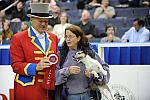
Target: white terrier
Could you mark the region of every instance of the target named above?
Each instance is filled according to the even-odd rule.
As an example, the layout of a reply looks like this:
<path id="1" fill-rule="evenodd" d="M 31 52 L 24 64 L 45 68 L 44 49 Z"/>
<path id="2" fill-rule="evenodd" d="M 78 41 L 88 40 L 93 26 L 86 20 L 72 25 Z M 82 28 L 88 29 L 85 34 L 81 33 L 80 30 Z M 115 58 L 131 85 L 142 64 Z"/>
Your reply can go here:
<path id="1" fill-rule="evenodd" d="M 74 58 L 80 62 L 84 63 L 87 69 L 91 69 L 93 71 L 91 72 L 94 76 L 94 78 L 98 78 L 99 77 L 97 73 L 101 73 L 100 72 L 104 74 L 105 75 L 107 75 L 107 71 L 104 70 L 100 63 L 96 60 L 92 58 L 88 55 L 87 55 L 82 51 L 78 51 L 74 57 Z"/>
<path id="2" fill-rule="evenodd" d="M 79 51 L 75 54 L 74 59 L 80 62 L 84 63 L 87 69 L 91 69 L 92 71 L 91 72 L 94 76 L 94 78 L 98 79 L 98 77 L 99 77 L 97 73 L 103 73 L 103 75 L 107 75 L 107 71 L 105 71 L 100 63 L 96 60 L 92 58 L 88 55 L 86 55 L 83 51 Z M 104 85 L 97 85 L 98 88 L 103 95 L 109 100 L 115 100 L 107 84 L 102 84 Z"/>

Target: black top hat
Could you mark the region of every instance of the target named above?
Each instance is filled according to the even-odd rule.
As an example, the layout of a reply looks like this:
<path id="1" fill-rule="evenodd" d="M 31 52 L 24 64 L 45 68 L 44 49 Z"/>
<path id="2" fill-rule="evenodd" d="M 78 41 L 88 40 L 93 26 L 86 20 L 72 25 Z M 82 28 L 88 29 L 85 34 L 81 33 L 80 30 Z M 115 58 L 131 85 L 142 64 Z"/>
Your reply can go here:
<path id="1" fill-rule="evenodd" d="M 49 10 L 49 3 L 30 3 L 31 10 L 27 15 L 28 17 L 32 17 L 43 18 L 51 18 L 54 16 L 50 15 Z"/>

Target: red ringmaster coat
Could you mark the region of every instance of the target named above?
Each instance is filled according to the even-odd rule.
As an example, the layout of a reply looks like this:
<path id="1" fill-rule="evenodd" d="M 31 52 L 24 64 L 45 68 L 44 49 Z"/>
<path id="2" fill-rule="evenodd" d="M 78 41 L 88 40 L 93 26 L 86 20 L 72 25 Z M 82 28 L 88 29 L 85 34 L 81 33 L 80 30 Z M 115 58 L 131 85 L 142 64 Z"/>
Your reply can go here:
<path id="1" fill-rule="evenodd" d="M 42 87 L 42 83 L 44 78 L 45 72 L 45 70 L 39 71 L 37 73 L 36 68 L 36 64 L 45 56 L 47 56 L 52 53 L 57 53 L 58 43 L 58 41 L 57 36 L 51 33 L 45 33 L 45 52 L 43 49 L 38 39 L 32 29 L 33 28 L 29 28 L 28 30 L 18 33 L 14 35 L 11 41 L 10 49 L 10 53 L 12 62 L 11 66 L 12 66 L 14 72 L 16 73 L 14 85 L 14 96 L 15 96 L 14 100 L 46 100 L 47 95 L 49 95 L 49 100 L 53 100 L 52 97 L 54 88 L 55 72 L 55 66 L 50 67 L 51 77 L 50 81 L 52 86 L 49 91 L 45 89 Z"/>

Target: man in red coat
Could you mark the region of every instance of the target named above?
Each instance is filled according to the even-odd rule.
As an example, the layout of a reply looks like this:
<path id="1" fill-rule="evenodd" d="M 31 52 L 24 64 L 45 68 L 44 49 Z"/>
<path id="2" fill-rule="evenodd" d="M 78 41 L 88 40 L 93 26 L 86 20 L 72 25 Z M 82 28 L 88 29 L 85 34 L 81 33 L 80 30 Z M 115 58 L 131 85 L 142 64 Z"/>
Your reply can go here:
<path id="1" fill-rule="evenodd" d="M 58 60 L 57 56 L 54 56 L 57 52 L 58 45 L 57 47 L 58 41 L 57 36 L 51 33 L 46 32 L 48 24 L 48 18 L 52 18 L 52 16 L 50 16 L 48 11 L 49 5 L 48 3 L 31 3 L 31 13 L 27 15 L 30 17 L 30 18 L 32 25 L 29 29 L 22 32 L 20 32 L 14 35 L 11 41 L 10 50 L 11 58 L 12 62 L 11 67 L 12 65 L 13 70 L 16 74 L 16 76 L 14 82 L 14 100 L 54 100 L 54 92 L 55 72 L 55 65 L 52 63 Z M 50 55 L 54 55 L 52 56 L 50 58 Z"/>

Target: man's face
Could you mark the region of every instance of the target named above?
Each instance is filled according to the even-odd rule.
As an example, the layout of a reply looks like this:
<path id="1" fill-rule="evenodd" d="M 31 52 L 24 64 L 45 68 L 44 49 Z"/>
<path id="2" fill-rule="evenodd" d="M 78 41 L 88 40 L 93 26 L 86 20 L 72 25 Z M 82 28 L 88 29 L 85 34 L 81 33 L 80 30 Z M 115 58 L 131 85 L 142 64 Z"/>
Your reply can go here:
<path id="1" fill-rule="evenodd" d="M 82 14 L 82 20 L 89 20 L 90 18 L 90 13 L 87 11 L 83 11 Z"/>
<path id="2" fill-rule="evenodd" d="M 48 23 L 48 19 L 46 18 L 39 18 L 31 17 L 32 25 L 39 33 L 42 33 L 47 30 Z"/>
<path id="3" fill-rule="evenodd" d="M 138 24 L 138 21 L 134 21 L 133 24 L 133 28 L 134 26 L 136 30 L 139 30 L 141 26 Z"/>
<path id="4" fill-rule="evenodd" d="M 103 4 L 106 8 L 109 4 L 109 1 L 107 0 L 102 0 L 102 6 Z"/>

